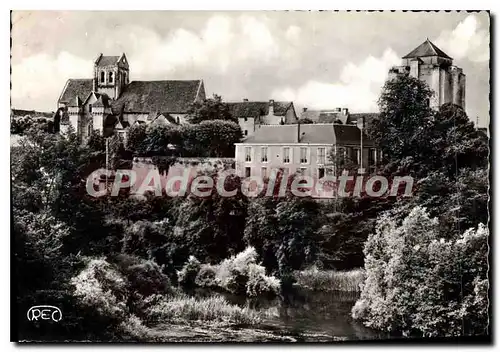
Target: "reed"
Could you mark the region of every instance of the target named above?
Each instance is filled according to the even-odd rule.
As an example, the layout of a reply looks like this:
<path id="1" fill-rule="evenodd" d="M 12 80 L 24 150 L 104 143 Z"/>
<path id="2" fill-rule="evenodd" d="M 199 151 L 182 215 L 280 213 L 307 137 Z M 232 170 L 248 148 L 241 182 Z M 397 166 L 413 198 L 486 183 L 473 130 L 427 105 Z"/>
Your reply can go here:
<path id="1" fill-rule="evenodd" d="M 183 294 L 175 297 L 166 297 L 149 308 L 148 313 L 148 320 L 159 322 L 178 322 L 197 321 L 236 324 L 255 324 L 259 322 L 260 318 L 257 312 L 247 307 L 243 308 L 229 303 L 223 296 L 213 296 L 205 298 L 199 298 L 191 297 Z"/>
<path id="2" fill-rule="evenodd" d="M 302 287 L 317 291 L 333 291 L 356 292 L 361 292 L 361 285 L 364 281 L 365 277 L 365 273 L 363 269 L 356 269 L 348 271 L 320 270 L 316 268 L 311 268 L 301 271 L 296 271 L 294 275 L 298 285 Z"/>

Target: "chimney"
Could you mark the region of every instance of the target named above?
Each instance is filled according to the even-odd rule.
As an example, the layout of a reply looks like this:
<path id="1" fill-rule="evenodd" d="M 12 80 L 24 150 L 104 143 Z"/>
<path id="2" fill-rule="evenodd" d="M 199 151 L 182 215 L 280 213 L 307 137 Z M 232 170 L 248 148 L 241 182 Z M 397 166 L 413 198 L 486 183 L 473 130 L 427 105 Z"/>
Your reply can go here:
<path id="1" fill-rule="evenodd" d="M 342 110 L 342 114 L 345 115 L 349 114 L 348 113 L 348 109 L 346 108 L 345 108 Z"/>
<path id="2" fill-rule="evenodd" d="M 301 136 L 300 119 L 297 124 L 297 143 L 300 143 Z"/>
<path id="3" fill-rule="evenodd" d="M 336 110 L 336 112 L 341 112 L 341 108 L 339 107 L 337 107 Z"/>
<path id="4" fill-rule="evenodd" d="M 270 99 L 272 100 L 269 100 L 269 106 L 268 115 L 274 115 L 274 100 Z"/>
<path id="5" fill-rule="evenodd" d="M 96 78 L 94 77 L 92 81 L 92 91 L 95 92 L 96 90 Z"/>
<path id="6" fill-rule="evenodd" d="M 306 112 L 308 108 L 307 107 L 303 107 L 303 112 Z"/>
<path id="7" fill-rule="evenodd" d="M 249 99 L 245 98 L 244 97 L 243 102 L 248 102 L 248 100 Z"/>

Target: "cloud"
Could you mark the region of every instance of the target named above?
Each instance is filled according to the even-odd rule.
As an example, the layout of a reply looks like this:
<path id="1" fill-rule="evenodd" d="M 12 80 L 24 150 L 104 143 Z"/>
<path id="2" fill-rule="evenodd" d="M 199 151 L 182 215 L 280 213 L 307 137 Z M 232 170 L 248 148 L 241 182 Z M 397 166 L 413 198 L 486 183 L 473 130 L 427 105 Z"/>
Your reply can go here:
<path id="1" fill-rule="evenodd" d="M 398 64 L 400 60 L 398 55 L 389 47 L 380 58 L 369 56 L 361 62 L 357 64 L 350 62 L 343 67 L 340 73 L 340 79 L 334 83 L 310 80 L 298 88 L 284 87 L 273 92 L 273 96 L 278 99 L 291 100 L 300 105 L 316 109 L 325 109 L 339 107 L 348 107 L 350 110 L 358 112 L 370 112 L 377 111 L 377 101 L 380 90 L 386 79 L 388 70 L 391 66 Z"/>
<path id="2" fill-rule="evenodd" d="M 41 108 L 45 110 L 55 111 L 58 97 L 68 78 L 79 78 L 92 77 L 92 63 L 70 54 L 66 52 L 61 52 L 58 56 L 54 58 L 46 54 L 38 54 L 27 58 L 23 60 L 18 64 L 12 66 L 12 74 L 11 79 L 12 85 L 11 97 L 13 107 L 34 109 L 35 108 Z"/>
<path id="3" fill-rule="evenodd" d="M 292 26 L 289 26 L 285 34 L 286 39 L 291 42 L 295 43 L 299 41 L 300 40 L 301 32 L 302 32 L 301 28 L 295 25 L 290 25 Z"/>
<path id="4" fill-rule="evenodd" d="M 131 64 L 131 79 L 165 79 L 169 78 L 190 79 L 206 74 L 226 75 L 230 72 L 246 69 L 247 73 L 253 68 L 263 67 L 267 64 L 274 64 L 280 56 L 280 43 L 285 41 L 276 36 L 285 36 L 285 32 L 274 35 L 265 18 L 259 18 L 246 15 L 231 17 L 220 15 L 215 15 L 208 18 L 203 28 L 198 31 L 177 28 L 163 35 L 144 26 L 128 25 L 117 27 L 102 40 L 100 48 L 123 48 L 127 55 Z M 56 58 L 45 54 L 39 54 L 29 57 L 14 65 L 12 77 L 13 85 L 11 93 L 13 104 L 28 108 L 36 107 L 46 109 L 55 107 L 57 98 L 68 78 L 92 77 L 92 61 L 75 56 L 66 52 L 61 52 Z M 118 55 L 119 51 L 105 54 Z"/>
<path id="5" fill-rule="evenodd" d="M 140 76 L 168 74 L 175 72 L 182 72 L 194 68 L 202 68 L 218 73 L 226 73 L 232 66 L 245 64 L 252 65 L 265 63 L 275 58 L 279 55 L 278 43 L 265 22 L 250 16 L 242 16 L 238 18 L 234 18 L 218 15 L 210 18 L 203 29 L 198 32 L 190 31 L 180 28 L 173 31 L 165 38 L 160 37 L 156 32 L 143 28 L 139 30 L 127 28 L 123 30 L 133 36 L 132 42 L 133 47 L 129 62 L 134 62 L 134 73 Z M 152 68 L 156 68 L 153 73 Z"/>
<path id="6" fill-rule="evenodd" d="M 466 58 L 474 62 L 481 62 L 488 61 L 490 56 L 489 51 L 489 30 L 480 28 L 480 24 L 475 15 L 470 15 L 459 23 L 453 31 L 443 31 L 435 41 L 436 45 L 446 52 L 449 55 L 455 59 L 462 59 Z"/>

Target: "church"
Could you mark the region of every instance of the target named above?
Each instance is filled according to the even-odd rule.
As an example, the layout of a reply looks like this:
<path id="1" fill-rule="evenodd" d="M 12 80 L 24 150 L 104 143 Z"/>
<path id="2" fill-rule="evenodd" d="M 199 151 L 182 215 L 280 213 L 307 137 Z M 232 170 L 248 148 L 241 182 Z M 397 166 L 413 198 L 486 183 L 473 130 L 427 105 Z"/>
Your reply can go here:
<path id="1" fill-rule="evenodd" d="M 82 141 L 86 140 L 94 130 L 105 136 L 115 133 L 126 135 L 128 128 L 135 124 L 148 124 L 152 123 L 171 124 L 181 124 L 185 122 L 192 103 L 205 101 L 205 90 L 203 80 L 130 81 L 130 75 L 128 59 L 124 53 L 120 56 L 105 56 L 101 53 L 94 61 L 94 71 L 93 78 L 75 79 L 68 79 L 58 99 L 58 111 L 61 133 L 67 133 L 71 128 Z"/>

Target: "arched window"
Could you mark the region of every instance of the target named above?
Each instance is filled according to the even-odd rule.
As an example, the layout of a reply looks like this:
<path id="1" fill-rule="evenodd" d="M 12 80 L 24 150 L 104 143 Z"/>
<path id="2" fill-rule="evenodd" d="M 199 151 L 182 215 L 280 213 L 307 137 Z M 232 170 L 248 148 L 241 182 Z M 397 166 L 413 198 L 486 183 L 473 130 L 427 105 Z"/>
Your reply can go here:
<path id="1" fill-rule="evenodd" d="M 109 83 L 113 83 L 113 72 L 109 72 L 109 77 L 108 81 Z"/>
<path id="2" fill-rule="evenodd" d="M 106 72 L 102 71 L 100 73 L 100 82 L 103 83 L 105 82 L 105 73 Z"/>

